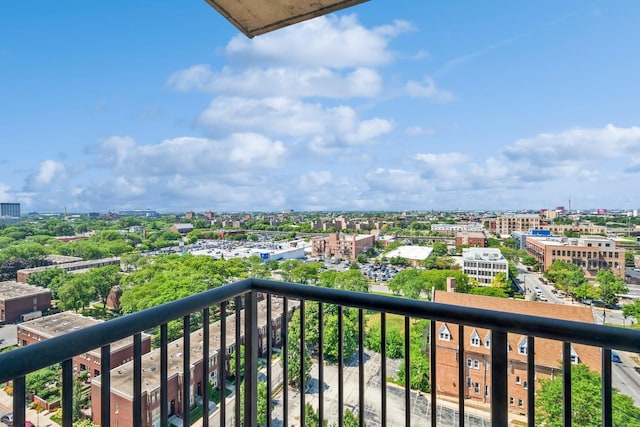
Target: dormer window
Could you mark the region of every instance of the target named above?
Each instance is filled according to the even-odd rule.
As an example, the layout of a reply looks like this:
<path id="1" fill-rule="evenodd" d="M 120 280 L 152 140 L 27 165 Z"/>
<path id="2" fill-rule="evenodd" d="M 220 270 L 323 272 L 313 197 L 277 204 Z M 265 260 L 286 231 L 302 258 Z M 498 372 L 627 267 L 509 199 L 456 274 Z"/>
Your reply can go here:
<path id="1" fill-rule="evenodd" d="M 446 324 L 443 324 L 439 332 L 439 339 L 445 341 L 451 341 L 451 333 L 447 327 Z"/>
<path id="2" fill-rule="evenodd" d="M 522 355 L 527 355 L 528 349 L 527 340 L 526 336 L 525 338 L 523 338 L 518 347 L 518 353 Z"/>
<path id="3" fill-rule="evenodd" d="M 478 347 L 480 347 L 481 343 L 481 339 L 476 330 L 474 330 L 471 336 L 470 340 L 471 346 Z"/>
<path id="4" fill-rule="evenodd" d="M 579 356 L 578 356 L 573 347 L 572 345 L 571 348 L 571 363 L 574 364 L 579 364 L 580 362 Z"/>
<path id="5" fill-rule="evenodd" d="M 491 345 L 491 335 L 489 332 L 485 338 L 484 344 L 485 348 L 489 349 Z"/>

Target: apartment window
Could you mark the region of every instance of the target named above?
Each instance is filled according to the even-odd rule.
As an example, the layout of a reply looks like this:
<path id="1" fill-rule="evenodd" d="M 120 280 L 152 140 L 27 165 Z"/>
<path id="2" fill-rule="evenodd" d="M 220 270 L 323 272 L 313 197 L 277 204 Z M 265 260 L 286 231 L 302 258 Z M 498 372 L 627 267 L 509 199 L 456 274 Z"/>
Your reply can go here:
<path id="1" fill-rule="evenodd" d="M 515 380 L 516 384 L 519 384 L 517 385 L 521 384 L 521 380 L 520 376 L 516 376 Z"/>
<path id="2" fill-rule="evenodd" d="M 485 385 L 485 396 L 488 396 L 489 394 L 489 386 L 487 385 Z"/>
<path id="3" fill-rule="evenodd" d="M 479 361 L 478 359 L 474 359 L 473 362 L 473 368 L 475 369 L 479 369 Z"/>
<path id="4" fill-rule="evenodd" d="M 449 330 L 446 325 L 447 324 L 443 324 L 441 328 L 440 327 L 439 336 L 440 340 L 446 341 L 450 341 L 451 339 L 451 334 Z"/>
<path id="5" fill-rule="evenodd" d="M 466 386 L 467 388 L 471 388 L 472 384 L 471 379 L 471 377 L 466 377 Z"/>
<path id="6" fill-rule="evenodd" d="M 470 368 L 472 367 L 472 360 L 471 358 L 467 358 L 467 367 Z"/>
<path id="7" fill-rule="evenodd" d="M 510 396 L 509 399 L 509 404 L 513 406 L 515 403 L 515 398 L 512 396 Z"/>
<path id="8" fill-rule="evenodd" d="M 474 384 L 474 392 L 477 394 L 479 394 L 480 390 L 478 381 L 477 383 L 476 381 Z"/>
<path id="9" fill-rule="evenodd" d="M 485 348 L 490 348 L 491 340 L 490 332 L 486 337 L 484 342 Z"/>
<path id="10" fill-rule="evenodd" d="M 523 406 L 523 400 L 524 399 L 520 398 L 518 400 L 518 405 L 521 409 Z"/>
<path id="11" fill-rule="evenodd" d="M 471 340 L 471 345 L 476 347 L 480 347 L 481 343 L 481 340 L 477 332 L 477 331 L 474 330 L 471 336 L 470 342 Z"/>
<path id="12" fill-rule="evenodd" d="M 523 339 L 519 345 L 518 348 L 518 353 L 522 355 L 527 355 L 527 338 L 523 338 Z"/>
<path id="13" fill-rule="evenodd" d="M 524 389 L 528 389 L 528 381 L 524 381 L 523 383 L 523 387 Z"/>

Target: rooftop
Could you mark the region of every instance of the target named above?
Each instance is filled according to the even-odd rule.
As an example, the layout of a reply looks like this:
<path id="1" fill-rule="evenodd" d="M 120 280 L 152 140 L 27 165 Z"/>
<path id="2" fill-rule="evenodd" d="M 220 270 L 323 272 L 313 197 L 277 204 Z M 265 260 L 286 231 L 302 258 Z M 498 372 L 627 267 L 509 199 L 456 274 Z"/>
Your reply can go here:
<path id="1" fill-rule="evenodd" d="M 32 332 L 48 339 L 92 326 L 101 323 L 102 321 L 71 312 L 63 312 L 21 323 L 18 328 Z M 111 346 L 112 352 L 125 347 L 133 345 L 133 338 L 126 338 L 115 342 Z M 100 349 L 96 349 L 92 353 L 100 354 Z"/>
<path id="2" fill-rule="evenodd" d="M 423 260 L 429 257 L 433 250 L 433 247 L 419 246 L 401 246 L 387 253 L 387 258 L 400 257 L 412 260 Z"/>
<path id="3" fill-rule="evenodd" d="M 50 290 L 48 289 L 24 283 L 13 281 L 5 281 L 0 283 L 0 300 L 9 300 L 11 299 L 40 294 L 50 294 Z"/>

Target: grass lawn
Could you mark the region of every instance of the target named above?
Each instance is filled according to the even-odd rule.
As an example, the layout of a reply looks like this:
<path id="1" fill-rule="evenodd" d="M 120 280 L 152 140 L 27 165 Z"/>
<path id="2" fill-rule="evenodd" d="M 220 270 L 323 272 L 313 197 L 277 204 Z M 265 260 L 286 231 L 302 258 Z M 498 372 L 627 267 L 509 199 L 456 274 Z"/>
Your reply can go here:
<path id="1" fill-rule="evenodd" d="M 387 331 L 396 330 L 404 336 L 404 316 L 396 314 L 386 313 L 386 321 Z M 381 317 L 379 313 L 372 314 L 368 314 L 365 316 L 366 324 L 366 332 L 374 325 L 380 323 Z"/>

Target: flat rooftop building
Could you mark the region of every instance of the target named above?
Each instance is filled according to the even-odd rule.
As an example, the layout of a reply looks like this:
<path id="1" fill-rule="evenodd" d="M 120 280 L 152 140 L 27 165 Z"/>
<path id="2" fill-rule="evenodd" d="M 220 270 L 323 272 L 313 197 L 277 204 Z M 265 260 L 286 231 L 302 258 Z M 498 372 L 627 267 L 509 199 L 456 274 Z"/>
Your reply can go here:
<path id="1" fill-rule="evenodd" d="M 21 316 L 27 313 L 32 313 L 37 311 L 42 312 L 49 309 L 51 302 L 51 291 L 48 289 L 14 281 L 0 282 L 0 323 L 10 323 L 21 320 Z"/>

